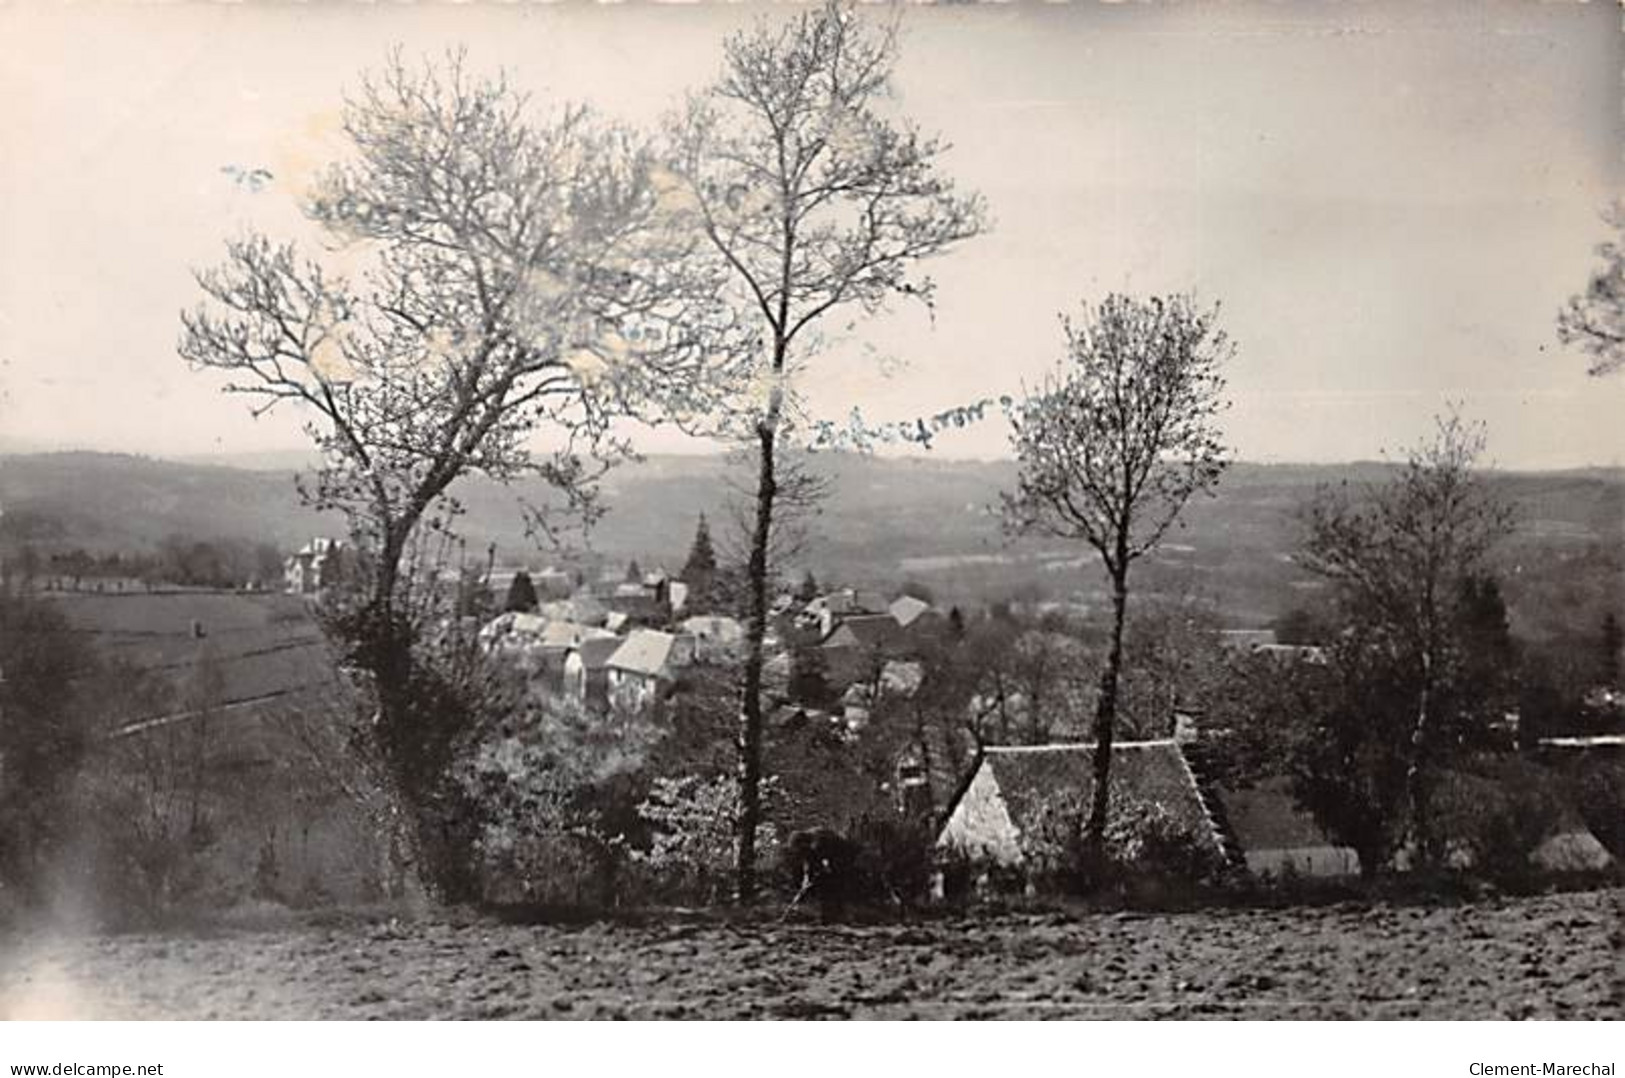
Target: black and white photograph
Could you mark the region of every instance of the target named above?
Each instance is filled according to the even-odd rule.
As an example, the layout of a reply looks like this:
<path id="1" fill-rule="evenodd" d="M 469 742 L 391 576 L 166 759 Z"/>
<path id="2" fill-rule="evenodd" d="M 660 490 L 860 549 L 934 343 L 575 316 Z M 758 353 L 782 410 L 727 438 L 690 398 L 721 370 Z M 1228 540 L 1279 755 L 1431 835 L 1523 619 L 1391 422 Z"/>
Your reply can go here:
<path id="1" fill-rule="evenodd" d="M 80 1022 L 811 1020 L 1619 1021 L 1625 1012 L 1625 48 L 1617 4 L 1523 0 L 476 2 L 0 1 L 0 1020 L 60 1023 L 0 1051 L 7 1074 L 381 1073 L 314 1063 L 266 1072 L 163 1060 L 74 1051 Z M 1439 1075 L 1614 1075 L 1620 1053 L 1494 1054 L 1464 1040 Z"/>

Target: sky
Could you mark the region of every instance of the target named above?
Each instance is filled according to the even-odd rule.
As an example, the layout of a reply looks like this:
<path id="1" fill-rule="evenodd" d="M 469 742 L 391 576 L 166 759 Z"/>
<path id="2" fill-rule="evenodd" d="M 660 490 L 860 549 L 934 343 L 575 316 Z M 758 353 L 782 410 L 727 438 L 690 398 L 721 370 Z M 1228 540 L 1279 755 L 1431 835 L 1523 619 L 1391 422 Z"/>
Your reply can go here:
<path id="1" fill-rule="evenodd" d="M 1017 3 L 906 7 L 894 109 L 953 143 L 943 165 L 960 186 L 986 196 L 994 228 L 928 265 L 939 287 L 934 318 L 910 308 L 865 323 L 808 371 L 805 390 L 815 413 L 839 419 L 857 402 L 873 420 L 900 420 L 1023 389 L 1061 356 L 1059 314 L 1111 292 L 1189 291 L 1218 304 L 1238 352 L 1229 367 L 1228 442 L 1244 460 L 1343 461 L 1403 453 L 1449 405 L 1488 425 L 1490 463 L 1515 469 L 1625 464 L 1625 377 L 1588 378 L 1586 358 L 1556 342 L 1555 312 L 1595 265 L 1604 208 L 1622 189 L 1624 35 L 1614 6 L 1598 3 Z M 89 448 L 161 455 L 247 454 L 302 446 L 296 413 L 250 420 L 247 404 L 178 359 L 179 311 L 199 299 L 191 270 L 220 261 L 225 240 L 249 227 L 289 239 L 307 234 L 297 201 L 315 168 L 344 151 L 337 124 L 344 91 L 397 44 L 414 56 L 463 45 L 475 69 L 506 68 L 542 110 L 580 100 L 629 123 L 647 124 L 718 71 L 723 36 L 776 8 L 753 3 L 108 4 L 0 3 L 0 450 Z M 1007 455 L 1006 431 L 993 420 L 942 439 L 931 452 L 953 458 Z M 639 434 L 648 451 L 689 450 L 674 434 Z M 267 169 L 275 179 L 255 190 L 230 169 Z"/>

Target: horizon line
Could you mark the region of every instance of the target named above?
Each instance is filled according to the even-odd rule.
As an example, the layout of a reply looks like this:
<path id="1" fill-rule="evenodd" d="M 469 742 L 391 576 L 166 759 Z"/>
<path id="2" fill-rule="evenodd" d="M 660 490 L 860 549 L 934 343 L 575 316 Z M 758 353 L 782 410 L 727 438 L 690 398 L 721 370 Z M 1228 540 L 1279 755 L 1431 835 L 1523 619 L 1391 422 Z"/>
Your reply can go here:
<path id="1" fill-rule="evenodd" d="M 25 445 L 0 446 L 0 460 L 27 457 L 72 456 L 120 457 L 156 462 L 248 472 L 298 471 L 303 469 L 284 465 L 243 463 L 253 458 L 314 457 L 313 449 L 290 447 L 255 450 L 171 453 L 82 446 L 44 447 Z M 847 448 L 822 448 L 810 451 L 812 455 L 892 461 L 921 461 L 948 464 L 981 465 L 1014 464 L 1014 456 L 963 456 L 938 453 L 928 448 L 911 451 L 871 451 Z M 1331 460 L 1237 457 L 1229 459 L 1228 465 L 1260 467 L 1397 467 L 1404 462 L 1398 458 L 1365 457 Z M 1477 471 L 1508 474 L 1559 474 L 1563 473 L 1625 471 L 1625 463 L 1592 463 L 1545 465 L 1518 465 L 1488 464 Z M 721 446 L 690 451 L 663 450 L 635 454 L 626 463 L 664 459 L 693 459 L 717 460 L 733 450 Z"/>

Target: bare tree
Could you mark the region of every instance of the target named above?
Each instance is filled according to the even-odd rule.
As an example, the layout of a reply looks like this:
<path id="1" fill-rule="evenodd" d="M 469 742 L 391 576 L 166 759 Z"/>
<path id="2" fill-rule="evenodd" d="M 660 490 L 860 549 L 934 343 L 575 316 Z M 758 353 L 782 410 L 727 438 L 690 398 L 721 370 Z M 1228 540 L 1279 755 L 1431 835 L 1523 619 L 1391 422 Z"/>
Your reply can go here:
<path id="1" fill-rule="evenodd" d="M 896 28 L 872 28 L 845 6 L 832 2 L 785 20 L 762 23 L 726 41 L 724 72 L 670 125 L 674 159 L 667 203 L 691 219 L 730 278 L 725 294 L 755 329 L 748 343 L 753 376 L 720 423 L 723 433 L 754 449 L 756 475 L 748 557 L 747 647 L 742 679 L 737 890 L 742 901 L 755 894 L 756 832 L 761 820 L 762 682 L 772 548 L 781 496 L 783 455 L 809 428 L 793 390 L 793 376 L 828 343 L 819 337 L 820 326 L 839 312 L 877 313 L 895 296 L 931 302 L 932 282 L 914 275 L 916 263 L 978 233 L 985 226 L 980 200 L 958 195 L 936 167 L 946 145 L 882 114 L 897 54 Z"/>
<path id="2" fill-rule="evenodd" d="M 1305 565 L 1337 585 L 1346 619 L 1367 629 L 1411 672 L 1413 713 L 1406 771 L 1406 791 L 1412 834 L 1421 857 L 1434 855 L 1428 825 L 1426 773 L 1434 732 L 1441 719 L 1434 700 L 1448 680 L 1460 598 L 1466 583 L 1482 572 L 1488 552 L 1510 529 L 1510 512 L 1486 487 L 1474 468 L 1486 445 L 1485 430 L 1453 413 L 1437 420 L 1434 440 L 1411 451 L 1403 469 L 1388 483 L 1356 497 L 1345 488 L 1320 490 L 1306 511 Z"/>
<path id="3" fill-rule="evenodd" d="M 227 390 L 256 398 L 256 414 L 287 404 L 308 417 L 307 432 L 325 458 L 307 500 L 344 514 L 363 556 L 359 598 L 341 627 L 355 664 L 370 675 L 378 702 L 377 727 L 397 783 L 407 774 L 419 740 L 410 721 L 414 626 L 404 595 L 410 546 L 421 529 L 446 531 L 457 511 L 451 484 L 472 473 L 502 481 L 538 473 L 577 507 L 590 504 L 592 463 L 616 455 L 611 420 L 652 410 L 692 412 L 708 356 L 694 342 L 721 334 L 693 300 L 705 290 L 677 285 L 672 275 L 688 272 L 681 234 L 665 227 L 649 158 L 627 135 L 596 123 L 582 108 L 564 108 L 540 125 L 527 118 L 527 101 L 502 79 L 475 78 L 455 53 L 439 64 L 408 65 L 397 55 L 347 102 L 344 127 L 353 153 L 325 173 L 304 209 L 336 246 L 333 259 L 311 259 L 257 234 L 232 241 L 224 265 L 197 274 L 206 302 L 184 316 L 179 352 L 196 367 L 229 373 Z M 562 446 L 548 456 L 533 455 L 529 440 L 542 431 Z"/>
<path id="4" fill-rule="evenodd" d="M 1558 336 L 1563 343 L 1578 345 L 1592 356 L 1591 375 L 1603 375 L 1619 370 L 1625 363 L 1625 241 L 1625 201 L 1617 202 L 1604 213 L 1604 219 L 1615 232 L 1615 237 L 1599 245 L 1596 250 L 1604 263 L 1593 271 L 1585 291 L 1573 297 L 1559 313 Z"/>
<path id="5" fill-rule="evenodd" d="M 1191 497 L 1216 485 L 1228 461 L 1216 420 L 1224 406 L 1221 367 L 1234 350 L 1217 323 L 1217 308 L 1201 310 L 1189 296 L 1143 299 L 1114 294 L 1076 320 L 1063 318 L 1068 357 L 1038 389 L 1011 408 L 1012 442 L 1020 465 L 1015 490 L 1003 497 L 1007 522 L 1013 529 L 1082 540 L 1097 550 L 1112 585 L 1113 615 L 1110 643 L 1095 710 L 1095 787 L 1088 828 L 1088 849 L 1098 856 L 1107 824 L 1111 754 L 1117 712 L 1130 567 L 1160 541 Z"/>
<path id="6" fill-rule="evenodd" d="M 1167 737 L 1172 735 L 1180 705 L 1202 700 L 1222 673 L 1223 657 L 1213 605 L 1197 594 L 1163 592 L 1138 605 L 1128 620 L 1118 708 L 1119 728 L 1135 738 Z"/>
<path id="7" fill-rule="evenodd" d="M 994 675 L 996 686 L 1014 690 L 1001 696 L 1000 717 L 1007 719 L 1006 710 L 1011 702 L 1016 704 L 1017 717 L 1025 719 L 1025 728 L 1015 735 L 1016 741 L 1035 745 L 1050 742 L 1065 724 L 1065 717 L 1076 712 L 1079 694 L 1087 691 L 1085 671 L 1088 655 L 1081 641 L 1074 635 L 1041 625 L 1022 632 L 1012 640 L 1004 658 L 1003 669 Z"/>

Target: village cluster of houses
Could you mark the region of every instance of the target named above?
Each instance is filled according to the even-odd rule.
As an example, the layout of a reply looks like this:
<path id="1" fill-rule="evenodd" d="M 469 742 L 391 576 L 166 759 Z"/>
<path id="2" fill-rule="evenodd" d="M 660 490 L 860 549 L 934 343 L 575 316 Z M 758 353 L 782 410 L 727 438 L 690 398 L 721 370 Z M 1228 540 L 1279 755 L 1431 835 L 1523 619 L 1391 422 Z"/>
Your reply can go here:
<path id="1" fill-rule="evenodd" d="M 746 627 L 712 599 L 709 581 L 681 579 L 660 569 L 645 573 L 634 566 L 624 573 L 607 572 L 592 580 L 555 568 L 526 573 L 535 594 L 534 609 L 510 609 L 479 627 L 480 645 L 542 690 L 592 711 L 640 711 L 680 697 L 715 672 L 726 685 L 743 656 Z M 775 731 L 816 729 L 847 742 L 868 737 L 871 718 L 883 699 L 908 700 L 920 691 L 926 677 L 925 657 L 951 633 L 953 618 L 923 599 L 842 587 L 816 593 L 782 594 L 772 606 L 765 643 L 764 688 L 773 701 L 770 721 Z M 1234 791 L 1217 789 L 1204 773 L 1200 712 L 1176 705 L 1171 737 L 1114 745 L 1113 781 L 1160 805 L 1224 859 L 1256 871 L 1340 876 L 1357 870 L 1353 851 L 1334 845 L 1295 803 L 1283 780 Z M 935 776 L 921 746 L 908 738 L 897 740 L 889 789 L 901 810 L 926 808 L 941 822 L 939 844 L 1004 864 L 1021 861 L 1023 837 L 1047 795 L 1062 789 L 1086 799 L 1092 783 L 1092 745 L 981 746 L 963 774 Z M 288 561 L 287 591 L 317 593 L 342 553 L 341 544 L 317 538 Z M 1225 648 L 1289 662 L 1325 662 L 1321 648 L 1280 644 L 1271 630 L 1237 630 L 1220 633 Z M 1589 834 L 1582 835 L 1584 850 L 1571 850 L 1582 827 L 1570 826 L 1560 838 L 1566 866 L 1603 864 L 1608 856 Z M 515 573 L 493 572 L 488 582 L 500 595 Z"/>
<path id="2" fill-rule="evenodd" d="M 585 582 L 576 574 L 551 567 L 526 574 L 538 601 L 534 610 L 508 610 L 479 628 L 480 641 L 487 651 L 514 665 L 542 687 L 590 708 L 641 709 L 680 690 L 686 676 L 697 670 L 727 666 L 741 659 L 746 630 L 738 618 L 715 610 L 700 588 L 661 569 L 627 574 L 608 572 Z M 848 586 L 809 598 L 783 594 L 774 602 L 766 640 L 769 656 L 763 673 L 770 690 L 787 699 L 798 651 L 815 651 L 821 679 L 839 700 L 838 716 L 861 725 L 878 692 L 910 693 L 920 686 L 924 669 L 917 656 L 947 628 L 946 616 L 924 600 L 906 595 L 894 599 Z M 341 541 L 318 536 L 286 560 L 286 592 L 315 596 L 331 585 L 346 551 Z M 491 572 L 487 585 L 501 594 L 516 574 L 513 570 Z"/>
<path id="3" fill-rule="evenodd" d="M 535 611 L 507 611 L 482 627 L 479 639 L 488 652 L 514 665 L 546 689 L 591 709 L 641 710 L 681 692 L 707 670 L 727 669 L 742 659 L 746 628 L 738 618 L 695 602 L 692 586 L 658 569 L 635 580 L 607 576 L 559 595 L 559 586 L 537 586 L 539 601 Z M 946 625 L 944 617 L 922 600 L 906 596 L 893 600 L 845 587 L 806 601 L 783 594 L 774 604 L 766 641 L 769 656 L 763 675 L 771 693 L 787 700 L 798 652 L 816 651 L 821 678 L 839 700 L 839 718 L 861 725 L 877 692 L 911 692 L 922 682 L 923 666 L 914 656 Z M 553 585 L 552 574 L 538 574 Z"/>

